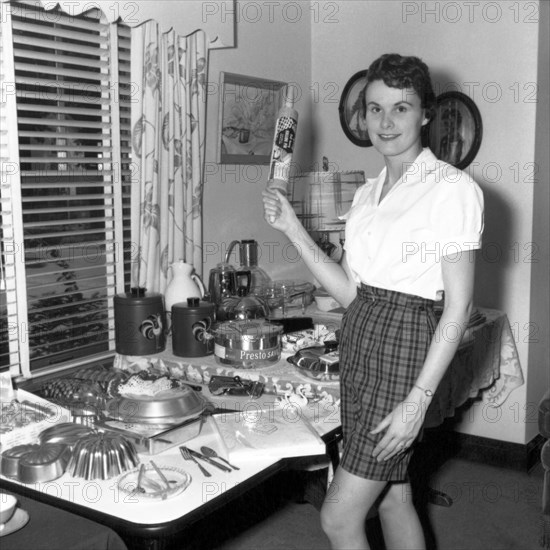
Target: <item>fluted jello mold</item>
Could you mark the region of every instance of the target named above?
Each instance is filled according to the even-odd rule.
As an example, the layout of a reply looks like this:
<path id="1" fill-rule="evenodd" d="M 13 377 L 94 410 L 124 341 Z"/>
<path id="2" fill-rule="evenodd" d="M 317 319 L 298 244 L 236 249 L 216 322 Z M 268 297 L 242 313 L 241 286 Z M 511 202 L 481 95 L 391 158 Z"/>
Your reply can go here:
<path id="1" fill-rule="evenodd" d="M 79 439 L 74 447 L 70 461 L 66 470 L 74 477 L 90 480 L 95 479 L 109 479 L 117 476 L 137 466 L 139 459 L 134 445 L 126 438 L 118 434 L 100 433 L 94 433 Z"/>

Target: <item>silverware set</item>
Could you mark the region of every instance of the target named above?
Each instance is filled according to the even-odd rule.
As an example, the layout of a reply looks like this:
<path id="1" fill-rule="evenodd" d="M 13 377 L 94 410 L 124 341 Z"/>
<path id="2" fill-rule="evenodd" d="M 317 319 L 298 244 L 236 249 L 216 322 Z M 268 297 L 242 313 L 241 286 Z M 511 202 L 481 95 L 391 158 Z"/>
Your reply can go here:
<path id="1" fill-rule="evenodd" d="M 182 455 L 185 460 L 193 461 L 198 467 L 205 477 L 211 477 L 211 473 L 203 466 L 199 463 L 197 459 L 201 460 L 225 472 L 231 472 L 234 470 L 239 470 L 239 468 L 229 463 L 229 462 L 218 455 L 215 450 L 205 446 L 201 447 L 202 453 L 184 446 L 180 446 L 179 448 Z M 221 460 L 227 464 L 227 466 L 213 459 L 215 458 Z"/>
<path id="2" fill-rule="evenodd" d="M 230 463 L 225 459 L 217 454 L 215 450 L 211 448 L 206 446 L 202 446 L 201 449 L 202 454 L 210 458 L 216 458 L 223 461 L 224 462 L 233 469 L 236 470 L 241 469 L 237 467 Z"/>

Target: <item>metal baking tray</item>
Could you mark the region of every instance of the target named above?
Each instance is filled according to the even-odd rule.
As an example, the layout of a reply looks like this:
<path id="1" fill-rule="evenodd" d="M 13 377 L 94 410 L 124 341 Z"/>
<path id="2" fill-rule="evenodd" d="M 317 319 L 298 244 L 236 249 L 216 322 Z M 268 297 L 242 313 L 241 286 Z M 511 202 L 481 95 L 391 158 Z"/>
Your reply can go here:
<path id="1" fill-rule="evenodd" d="M 201 414 L 201 415 L 186 420 L 176 425 L 173 424 L 131 423 L 118 420 L 112 420 L 108 419 L 96 424 L 96 428 L 101 431 L 118 433 L 123 435 L 131 441 L 139 453 L 150 455 L 156 455 L 174 446 L 180 445 L 200 435 L 204 429 L 205 425 L 211 424 L 210 415 Z"/>

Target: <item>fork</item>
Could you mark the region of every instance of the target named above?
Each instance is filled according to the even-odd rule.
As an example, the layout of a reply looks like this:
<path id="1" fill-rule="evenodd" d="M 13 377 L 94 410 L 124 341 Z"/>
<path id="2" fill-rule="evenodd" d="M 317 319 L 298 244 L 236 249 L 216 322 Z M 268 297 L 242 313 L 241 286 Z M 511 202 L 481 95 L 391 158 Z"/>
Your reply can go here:
<path id="1" fill-rule="evenodd" d="M 185 460 L 190 460 L 194 462 L 199 468 L 203 474 L 207 477 L 211 477 L 211 473 L 207 470 L 194 458 L 186 447 L 181 446 L 179 448 L 182 455 Z"/>

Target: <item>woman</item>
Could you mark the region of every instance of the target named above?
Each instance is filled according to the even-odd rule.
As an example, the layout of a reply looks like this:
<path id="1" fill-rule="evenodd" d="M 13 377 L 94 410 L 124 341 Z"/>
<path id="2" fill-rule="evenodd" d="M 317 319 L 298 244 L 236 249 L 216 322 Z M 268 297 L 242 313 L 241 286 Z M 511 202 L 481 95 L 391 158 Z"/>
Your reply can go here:
<path id="1" fill-rule="evenodd" d="M 368 134 L 375 148 L 384 156 L 385 167 L 380 174 L 357 190 L 346 224 L 345 254 L 340 265 L 322 257 L 285 198 L 274 190 L 264 191 L 265 219 L 295 243 L 315 278 L 347 309 L 342 321 L 340 349 L 342 422 L 344 437 L 344 452 L 321 512 L 322 525 L 335 549 L 369 548 L 364 528 L 367 512 L 376 502 L 387 548 L 424 549 L 424 536 L 412 500 L 407 474 L 412 448 L 419 434 L 434 393 L 458 347 L 470 315 L 474 280 L 474 250 L 480 247 L 483 224 L 483 198 L 479 187 L 464 173 L 439 160 L 421 143 L 421 131 L 432 115 L 435 98 L 427 66 L 419 58 L 387 53 L 375 61 L 368 70 L 366 93 Z M 438 324 L 431 306 L 445 291 L 444 310 Z"/>

